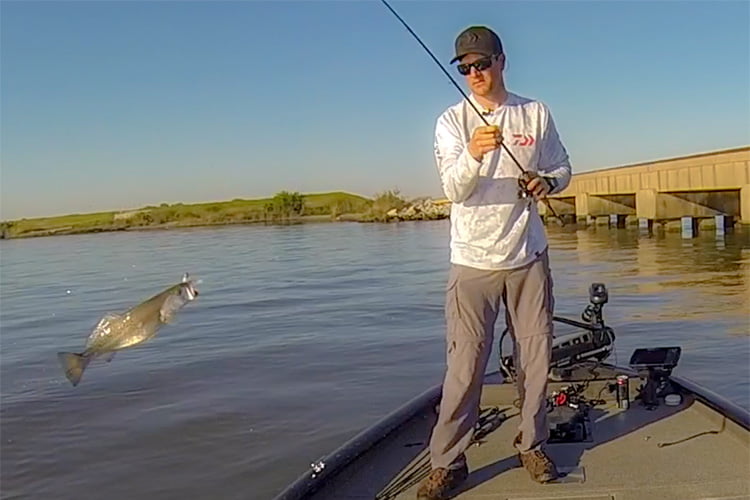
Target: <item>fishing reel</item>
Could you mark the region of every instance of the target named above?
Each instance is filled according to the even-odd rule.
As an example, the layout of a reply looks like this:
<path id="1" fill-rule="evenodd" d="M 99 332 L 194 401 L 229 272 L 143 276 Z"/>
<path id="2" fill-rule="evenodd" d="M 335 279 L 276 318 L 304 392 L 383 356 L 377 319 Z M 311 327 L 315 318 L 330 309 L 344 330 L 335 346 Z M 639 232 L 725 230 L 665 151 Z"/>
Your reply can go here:
<path id="1" fill-rule="evenodd" d="M 528 189 L 528 183 L 530 180 L 530 178 L 527 179 L 527 173 L 523 173 L 521 177 L 518 178 L 519 194 L 520 199 L 532 199 L 533 197 L 532 193 Z"/>
<path id="2" fill-rule="evenodd" d="M 535 178 L 539 178 L 548 185 L 549 190 L 552 191 L 554 187 L 552 184 L 551 178 L 542 176 L 537 173 L 526 170 L 521 175 L 518 179 L 519 192 L 519 196 L 523 199 L 533 199 L 533 194 L 529 191 L 528 187 L 528 183 Z"/>
<path id="3" fill-rule="evenodd" d="M 524 171 L 518 179 L 519 193 L 519 197 L 523 199 L 533 199 L 533 194 L 529 191 L 528 187 L 528 183 L 535 177 L 532 172 L 528 171 Z"/>
<path id="4" fill-rule="evenodd" d="M 547 408 L 549 412 L 556 407 L 565 406 L 569 406 L 575 409 L 584 404 L 588 404 L 588 400 L 583 395 L 585 388 L 584 384 L 575 384 L 564 387 L 558 391 L 554 391 L 547 397 Z"/>
<path id="5" fill-rule="evenodd" d="M 592 400 L 584 397 L 585 384 L 578 384 L 563 388 L 559 391 L 554 392 L 547 398 L 547 416 L 549 432 L 549 443 L 572 443 L 590 441 L 591 437 L 589 412 L 595 405 L 604 404 L 603 400 Z"/>

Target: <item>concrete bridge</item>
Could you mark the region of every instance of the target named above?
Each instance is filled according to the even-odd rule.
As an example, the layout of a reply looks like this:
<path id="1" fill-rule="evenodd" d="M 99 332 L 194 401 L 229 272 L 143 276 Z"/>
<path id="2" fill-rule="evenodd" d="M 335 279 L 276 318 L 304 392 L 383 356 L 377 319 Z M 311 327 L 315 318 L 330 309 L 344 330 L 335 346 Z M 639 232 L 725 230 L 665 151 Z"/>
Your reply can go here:
<path id="1" fill-rule="evenodd" d="M 697 226 L 700 219 L 712 219 L 730 227 L 735 223 L 750 224 L 750 146 L 574 174 L 569 185 L 563 192 L 550 197 L 550 203 L 554 210 L 568 222 L 601 223 L 614 224 L 623 228 L 628 221 L 650 227 L 655 222 L 680 221 Z M 541 214 L 548 215 L 546 207 L 540 202 L 539 206 Z"/>

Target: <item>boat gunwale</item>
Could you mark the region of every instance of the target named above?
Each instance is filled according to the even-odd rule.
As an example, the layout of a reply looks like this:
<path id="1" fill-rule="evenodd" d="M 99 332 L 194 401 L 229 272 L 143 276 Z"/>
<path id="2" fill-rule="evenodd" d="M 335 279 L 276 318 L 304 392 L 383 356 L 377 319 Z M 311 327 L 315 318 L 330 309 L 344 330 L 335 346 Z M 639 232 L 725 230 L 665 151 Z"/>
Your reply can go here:
<path id="1" fill-rule="evenodd" d="M 315 493 L 323 487 L 328 478 L 335 477 L 338 473 L 391 434 L 399 429 L 416 415 L 430 406 L 438 403 L 443 384 L 439 383 L 425 391 L 372 425 L 366 428 L 322 459 L 324 466 L 322 471 L 314 474 L 310 469 L 278 494 L 273 500 L 293 500 L 305 498 Z M 720 395 L 683 376 L 671 375 L 670 379 L 683 390 L 693 395 L 696 400 L 717 413 L 730 419 L 745 430 L 750 432 L 750 411 Z M 601 365 L 623 373 L 629 373 L 635 377 L 639 376 L 632 368 L 602 363 Z M 499 371 L 485 374 L 485 380 L 501 375 Z"/>
<path id="2" fill-rule="evenodd" d="M 442 392 L 442 383 L 439 383 L 421 393 L 377 422 L 361 431 L 356 435 L 320 460 L 324 466 L 321 472 L 315 473 L 310 468 L 296 480 L 276 496 L 273 500 L 288 500 L 304 498 L 316 492 L 324 485 L 327 478 L 335 476 L 343 469 L 380 442 L 396 431 L 420 412 L 431 405 L 437 404 Z"/>
<path id="3" fill-rule="evenodd" d="M 694 395 L 697 400 L 717 413 L 728 418 L 746 430 L 750 432 L 750 411 L 744 408 L 724 397 L 690 379 L 683 376 L 672 375 L 670 379 L 684 390 Z"/>

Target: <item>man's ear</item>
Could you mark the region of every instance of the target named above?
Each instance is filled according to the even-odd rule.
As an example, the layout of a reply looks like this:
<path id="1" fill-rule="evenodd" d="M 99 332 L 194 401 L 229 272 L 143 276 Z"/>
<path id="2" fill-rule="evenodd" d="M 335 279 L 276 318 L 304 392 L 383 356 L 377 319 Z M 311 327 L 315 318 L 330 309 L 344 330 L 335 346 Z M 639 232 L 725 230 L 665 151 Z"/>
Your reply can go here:
<path id="1" fill-rule="evenodd" d="M 498 63 L 500 64 L 500 68 L 501 70 L 505 70 L 506 59 L 505 58 L 505 54 L 503 53 L 498 56 Z"/>

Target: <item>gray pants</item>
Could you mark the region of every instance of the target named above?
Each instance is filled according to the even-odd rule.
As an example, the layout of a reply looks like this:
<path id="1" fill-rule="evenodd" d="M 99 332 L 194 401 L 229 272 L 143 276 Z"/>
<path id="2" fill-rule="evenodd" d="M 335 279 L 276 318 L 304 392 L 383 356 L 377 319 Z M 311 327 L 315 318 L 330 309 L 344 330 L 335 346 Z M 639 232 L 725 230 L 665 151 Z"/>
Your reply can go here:
<path id="1" fill-rule="evenodd" d="M 499 271 L 481 270 L 459 265 L 452 265 L 447 285 L 445 311 L 447 326 L 447 365 L 437 423 L 433 429 L 430 443 L 431 467 L 458 467 L 464 462 L 463 452 L 468 448 L 478 416 L 481 391 L 485 371 L 494 341 L 494 328 L 501 302 L 505 305 L 505 314 L 510 334 L 514 342 L 514 364 L 516 368 L 519 396 L 522 401 L 520 431 L 523 435 L 518 450 L 524 452 L 541 448 L 548 438 L 546 396 L 553 329 L 552 317 L 554 302 L 547 250 L 533 262 L 519 269 Z"/>

